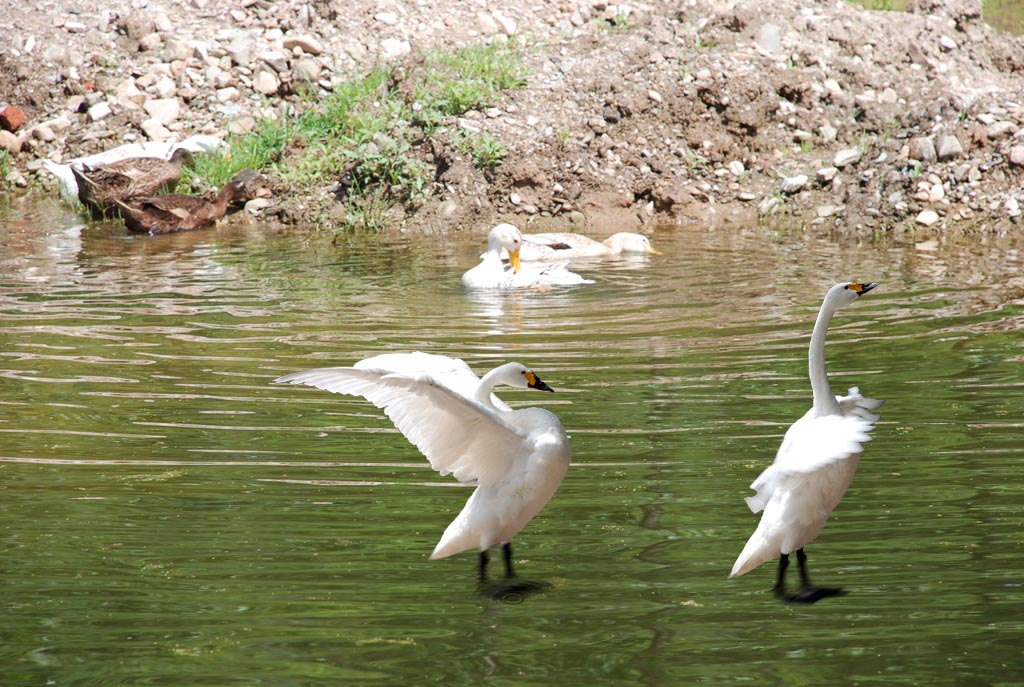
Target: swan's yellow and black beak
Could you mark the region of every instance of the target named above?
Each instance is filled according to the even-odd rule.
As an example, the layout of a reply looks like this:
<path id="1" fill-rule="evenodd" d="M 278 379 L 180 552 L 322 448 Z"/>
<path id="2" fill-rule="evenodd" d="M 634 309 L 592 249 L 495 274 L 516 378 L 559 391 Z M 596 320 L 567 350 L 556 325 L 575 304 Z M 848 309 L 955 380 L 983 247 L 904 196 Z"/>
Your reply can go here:
<path id="1" fill-rule="evenodd" d="M 514 272 L 517 273 L 520 271 L 520 251 L 521 250 L 517 249 L 512 251 L 508 251 L 510 262 L 512 265 Z"/>
<path id="2" fill-rule="evenodd" d="M 847 288 L 855 292 L 859 296 L 863 295 L 878 286 L 878 283 L 866 283 L 868 284 L 854 282 L 849 284 Z"/>
<path id="3" fill-rule="evenodd" d="M 529 388 L 544 391 L 553 392 L 554 390 L 541 380 L 531 371 L 525 371 L 524 375 L 527 381 Z"/>

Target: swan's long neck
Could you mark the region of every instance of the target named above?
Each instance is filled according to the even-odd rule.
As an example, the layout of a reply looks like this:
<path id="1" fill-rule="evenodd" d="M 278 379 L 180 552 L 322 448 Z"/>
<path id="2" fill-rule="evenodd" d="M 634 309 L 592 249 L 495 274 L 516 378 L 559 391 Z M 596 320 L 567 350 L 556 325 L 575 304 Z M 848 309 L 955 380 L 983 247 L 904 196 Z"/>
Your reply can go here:
<path id="1" fill-rule="evenodd" d="M 500 378 L 503 373 L 504 366 L 500 366 L 485 374 L 480 381 L 474 393 L 474 400 L 487 407 L 494 409 L 491 399 L 491 395 L 494 387 L 500 382 Z"/>
<path id="2" fill-rule="evenodd" d="M 825 366 L 825 357 L 824 353 L 826 336 L 828 328 L 835 311 L 831 304 L 826 301 L 821 307 L 812 332 L 808 356 L 808 366 L 813 395 L 813 407 L 816 416 L 839 414 L 841 409 L 832 391 L 829 383 Z"/>

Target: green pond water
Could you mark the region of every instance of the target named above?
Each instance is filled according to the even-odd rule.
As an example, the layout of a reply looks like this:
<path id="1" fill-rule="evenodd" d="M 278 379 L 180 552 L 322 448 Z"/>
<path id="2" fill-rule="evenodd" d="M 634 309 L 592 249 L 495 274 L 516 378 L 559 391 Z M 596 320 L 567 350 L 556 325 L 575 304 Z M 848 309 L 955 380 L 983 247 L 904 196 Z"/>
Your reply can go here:
<path id="1" fill-rule="evenodd" d="M 0 685 L 318 686 L 323 685 L 1024 685 L 1024 256 L 1019 239 L 853 239 L 752 228 L 662 227 L 649 232 L 661 255 L 577 265 L 598 283 L 546 293 L 466 294 L 457 278 L 481 253 L 484 235 L 375 237 L 332 241 L 253 225 L 169 237 L 128 237 L 117 223 L 82 225 L 75 215 L 54 207 L 17 206 L 0 215 Z M 508 359 L 530 365 L 557 393 L 502 390 L 512 405 L 540 404 L 558 414 L 572 436 L 574 462 L 558 494 L 514 541 L 519 573 L 553 586 L 518 603 L 500 603 L 478 594 L 473 551 L 435 562 L 427 556 L 471 491 L 437 475 L 379 411 L 359 399 L 269 382 L 281 374 L 403 349 L 463 357 L 479 374 Z M 848 588 L 849 595 L 808 606 L 782 605 L 773 598 L 774 564 L 730 580 L 727 572 L 758 521 L 742 501 L 753 478 L 772 460 L 784 430 L 810 406 L 805 356 L 811 325 L 827 287 L 845 278 L 881 282 L 880 287 L 835 317 L 826 351 L 834 390 L 854 385 L 887 404 L 847 496 L 808 553 L 816 582 Z"/>

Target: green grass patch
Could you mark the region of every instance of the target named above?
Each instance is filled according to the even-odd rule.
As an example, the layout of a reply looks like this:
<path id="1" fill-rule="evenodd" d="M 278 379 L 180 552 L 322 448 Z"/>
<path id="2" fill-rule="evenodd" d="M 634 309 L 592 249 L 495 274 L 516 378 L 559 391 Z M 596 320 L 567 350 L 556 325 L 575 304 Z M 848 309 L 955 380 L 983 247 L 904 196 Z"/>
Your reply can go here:
<path id="1" fill-rule="evenodd" d="M 382 67 L 338 85 L 326 98 L 313 91 L 303 95 L 298 115 L 279 121 L 261 121 L 252 133 L 230 138 L 223 154 L 197 157 L 195 166 L 186 174 L 183 185 L 221 186 L 243 168 L 271 172 L 299 192 L 338 185 L 347 205 L 347 224 L 372 228 L 381 226 L 388 205 L 413 201 L 425 191 L 431 171 L 417 154 L 417 148 L 448 119 L 496 103 L 504 91 L 526 86 L 526 71 L 513 46 L 492 44 L 469 47 L 453 51 L 435 50 L 424 55 L 423 61 L 398 74 L 392 67 Z M 482 169 L 500 164 L 508 153 L 499 141 L 486 134 L 461 134 L 454 140 Z"/>
<path id="2" fill-rule="evenodd" d="M 0 150 L 0 186 L 6 184 L 6 179 L 10 171 L 10 158 L 8 150 Z"/>

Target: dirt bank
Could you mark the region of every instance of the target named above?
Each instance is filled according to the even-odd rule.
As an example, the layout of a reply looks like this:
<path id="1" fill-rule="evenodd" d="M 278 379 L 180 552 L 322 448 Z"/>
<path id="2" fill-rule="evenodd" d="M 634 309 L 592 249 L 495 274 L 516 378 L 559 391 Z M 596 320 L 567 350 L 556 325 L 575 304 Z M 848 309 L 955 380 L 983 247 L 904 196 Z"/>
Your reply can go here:
<path id="1" fill-rule="evenodd" d="M 1024 41 L 997 32 L 982 21 L 980 0 L 924 0 L 909 13 L 866 11 L 846 2 L 656 2 L 636 3 L 443 0 L 431 3 L 360 0 L 112 0 L 79 0 L 74 3 L 5 3 L 0 9 L 0 107 L 13 104 L 25 112 L 27 123 L 0 142 L 14 150 L 4 188 L 55 189 L 40 160 L 62 161 L 134 140 L 175 140 L 197 132 L 222 136 L 251 130 L 258 117 L 286 116 L 303 87 L 329 91 L 379 61 L 404 63 L 404 74 L 416 70 L 418 51 L 436 45 L 459 46 L 515 38 L 529 73 L 526 88 L 507 92 L 493 107 L 454 119 L 448 128 L 489 133 L 505 147 L 508 156 L 492 170 L 479 169 L 442 134 L 409 145 L 432 174 L 422 196 L 396 211 L 395 224 L 429 230 L 486 224 L 501 218 L 522 225 L 620 227 L 655 222 L 709 222 L 730 216 L 853 230 L 889 230 L 909 226 L 968 227 L 973 231 L 1018 232 L 1024 170 Z M 333 179 L 308 197 L 284 192 L 267 211 L 288 221 L 328 217 L 339 180 Z"/>

